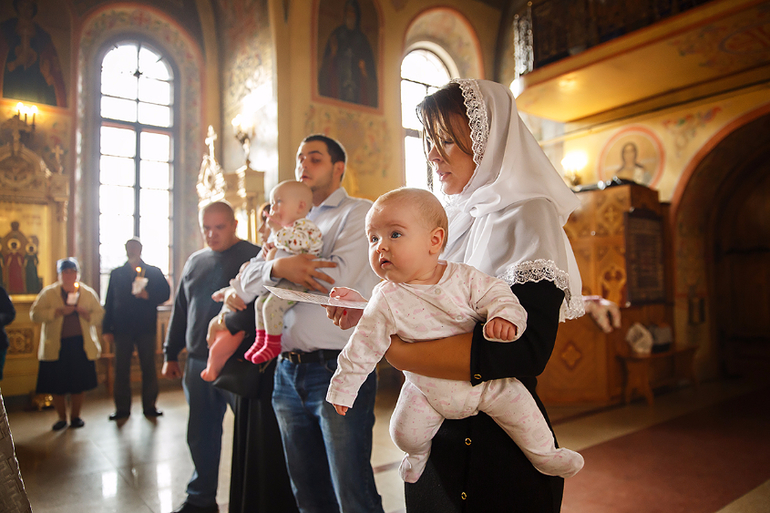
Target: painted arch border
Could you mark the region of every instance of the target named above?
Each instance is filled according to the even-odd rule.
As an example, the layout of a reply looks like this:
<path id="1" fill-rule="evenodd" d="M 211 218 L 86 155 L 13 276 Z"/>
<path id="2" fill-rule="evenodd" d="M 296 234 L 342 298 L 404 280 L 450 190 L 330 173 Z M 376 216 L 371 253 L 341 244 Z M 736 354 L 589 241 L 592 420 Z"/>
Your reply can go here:
<path id="1" fill-rule="evenodd" d="M 73 246 L 88 273 L 88 279 L 98 280 L 98 223 L 94 221 L 94 212 L 98 212 L 98 194 L 94 194 L 93 187 L 98 181 L 94 174 L 97 167 L 94 161 L 95 150 L 92 136 L 97 117 L 92 97 L 92 85 L 97 82 L 96 69 L 92 64 L 105 44 L 121 36 L 146 38 L 174 62 L 179 95 L 174 108 L 178 110 L 178 138 L 179 150 L 176 154 L 174 177 L 175 201 L 173 213 L 174 233 L 171 244 L 175 249 L 172 265 L 177 275 L 181 271 L 185 256 L 198 249 L 197 202 L 195 189 L 200 156 L 203 150 L 204 62 L 199 44 L 172 18 L 162 11 L 152 6 L 126 3 L 108 5 L 93 10 L 84 20 L 80 28 L 77 62 L 76 122 L 75 139 L 76 159 L 75 168 L 74 229 Z"/>
<path id="2" fill-rule="evenodd" d="M 404 34 L 402 58 L 410 51 L 420 48 L 428 49 L 443 58 L 448 56 L 451 61 L 450 72 L 458 77 L 465 78 L 485 79 L 484 61 L 480 42 L 476 31 L 466 16 L 455 8 L 441 6 L 426 8 L 413 17 L 408 24 Z M 440 15 L 448 15 L 458 21 L 466 33 L 461 38 L 453 39 L 440 31 L 420 30 L 418 26 L 421 22 Z M 452 45 L 458 43 L 467 45 L 473 55 L 465 58 Z M 436 52 L 436 47 L 440 48 L 440 51 Z"/>

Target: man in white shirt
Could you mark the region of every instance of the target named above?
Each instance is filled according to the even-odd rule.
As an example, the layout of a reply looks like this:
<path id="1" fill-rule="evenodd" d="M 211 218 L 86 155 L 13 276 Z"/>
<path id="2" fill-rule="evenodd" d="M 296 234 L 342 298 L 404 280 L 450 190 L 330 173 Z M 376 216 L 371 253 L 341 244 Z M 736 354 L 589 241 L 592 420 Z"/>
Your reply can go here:
<path id="1" fill-rule="evenodd" d="M 343 418 L 325 399 L 330 379 L 337 365 L 337 356 L 351 334 L 339 329 L 328 319 L 324 308 L 306 303 L 298 303 L 285 314 L 281 353 L 275 375 L 273 406 L 279 423 L 294 494 L 301 512 L 383 513 L 381 499 L 376 489 L 370 462 L 372 446 L 373 411 L 376 392 L 376 374 L 372 373 L 362 387 L 354 407 Z M 239 310 L 265 290 L 264 285 L 275 286 L 282 278 L 325 294 L 333 283 L 352 288 L 368 297 L 379 280 L 369 266 L 365 222 L 371 201 L 349 197 L 341 185 L 345 167 L 345 151 L 337 141 L 322 135 L 311 135 L 304 139 L 297 153 L 295 177 L 313 190 L 313 208 L 307 217 L 321 229 L 324 243 L 319 261 L 312 255 L 296 255 L 266 262 L 261 256 L 255 257 L 241 275 L 240 283 L 235 287 L 238 295 L 228 297 L 228 305 Z"/>

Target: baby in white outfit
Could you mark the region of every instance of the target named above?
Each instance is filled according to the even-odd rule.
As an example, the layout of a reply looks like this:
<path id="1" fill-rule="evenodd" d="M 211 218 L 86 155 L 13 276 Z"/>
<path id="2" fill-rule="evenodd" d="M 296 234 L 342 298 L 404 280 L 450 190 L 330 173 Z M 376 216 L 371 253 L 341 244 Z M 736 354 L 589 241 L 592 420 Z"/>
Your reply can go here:
<path id="1" fill-rule="evenodd" d="M 472 331 L 477 323 L 486 319 L 484 334 L 488 340 L 505 343 L 513 341 L 526 330 L 526 312 L 505 282 L 487 275 L 468 265 L 438 260 L 446 242 L 447 220 L 445 211 L 433 194 L 424 190 L 404 188 L 389 192 L 378 199 L 368 213 L 366 226 L 371 267 L 384 281 L 377 286 L 353 334 L 338 358 L 338 367 L 331 381 L 326 398 L 342 416 L 353 404 L 360 386 L 382 358 L 389 347 L 391 334 L 412 342 L 443 338 Z M 529 391 L 515 378 L 493 380 L 474 387 L 469 382 L 432 378 L 405 372 L 406 379 L 391 420 L 390 433 L 397 446 L 407 453 L 398 471 L 405 482 L 417 482 L 425 467 L 433 438 L 445 418 L 459 419 L 485 412 L 507 432 L 537 469 L 544 474 L 571 477 L 583 467 L 583 458 L 577 452 L 556 447 L 552 433 Z"/>

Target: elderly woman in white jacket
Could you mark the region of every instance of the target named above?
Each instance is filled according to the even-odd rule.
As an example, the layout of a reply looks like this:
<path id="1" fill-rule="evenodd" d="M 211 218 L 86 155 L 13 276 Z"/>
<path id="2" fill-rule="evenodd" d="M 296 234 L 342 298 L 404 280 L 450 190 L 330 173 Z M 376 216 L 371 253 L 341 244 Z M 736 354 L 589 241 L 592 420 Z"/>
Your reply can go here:
<path id="1" fill-rule="evenodd" d="M 58 281 L 42 290 L 31 307 L 30 316 L 33 322 L 42 323 L 38 357 L 40 361 L 37 381 L 36 394 L 51 394 L 59 420 L 52 426 L 55 431 L 67 428 L 66 396 L 70 394 L 70 425 L 74 428 L 82 427 L 84 423 L 80 416 L 85 391 L 97 387 L 95 362 L 101 351 L 97 327 L 101 325 L 104 310 L 94 290 L 78 281 L 79 271 L 77 262 L 73 257 L 57 261 Z"/>

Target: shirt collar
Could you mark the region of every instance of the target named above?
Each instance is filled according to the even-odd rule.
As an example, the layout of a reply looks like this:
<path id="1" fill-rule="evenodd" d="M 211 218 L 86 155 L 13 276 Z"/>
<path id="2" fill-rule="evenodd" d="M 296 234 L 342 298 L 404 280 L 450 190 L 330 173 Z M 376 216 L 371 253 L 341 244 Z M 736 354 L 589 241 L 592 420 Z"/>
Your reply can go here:
<path id="1" fill-rule="evenodd" d="M 343 187 L 340 187 L 333 192 L 318 206 L 313 206 L 313 211 L 317 208 L 332 207 L 338 207 L 343 201 L 349 197 L 346 191 Z"/>

